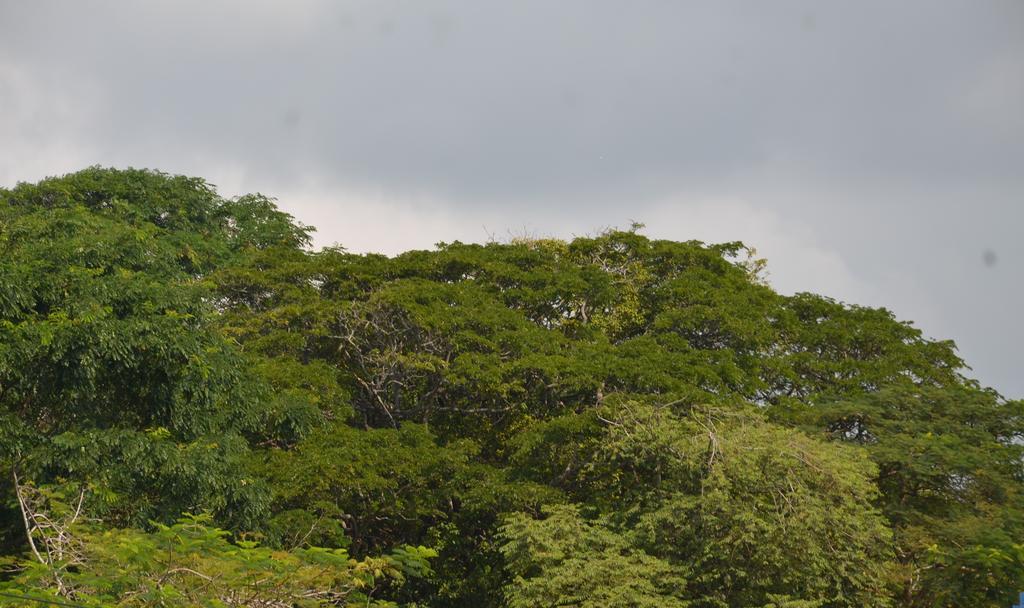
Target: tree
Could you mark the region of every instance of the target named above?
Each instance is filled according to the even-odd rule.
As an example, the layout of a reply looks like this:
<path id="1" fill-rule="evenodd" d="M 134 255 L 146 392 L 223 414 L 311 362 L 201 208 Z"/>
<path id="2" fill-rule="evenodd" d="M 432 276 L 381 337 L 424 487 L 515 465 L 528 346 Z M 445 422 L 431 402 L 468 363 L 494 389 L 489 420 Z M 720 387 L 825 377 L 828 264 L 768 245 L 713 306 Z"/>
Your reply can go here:
<path id="1" fill-rule="evenodd" d="M 878 467 L 876 482 L 882 493 L 880 505 L 896 532 L 899 543 L 902 606 L 1004 606 L 1011 598 L 1013 589 L 1024 588 L 1024 547 L 1019 540 L 1024 534 L 1024 496 L 1021 491 L 1021 464 L 1024 460 L 1024 402 L 1006 401 L 993 392 L 967 385 L 947 387 L 896 385 L 856 398 L 830 401 L 817 406 L 814 425 L 834 440 L 863 446 Z"/>
<path id="2" fill-rule="evenodd" d="M 22 502 L 33 521 L 50 523 L 33 527 L 28 537 L 46 548 L 44 555 L 34 551 L 35 559 L 7 560 L 15 575 L 8 582 L 0 582 L 0 605 L 17 606 L 33 605 L 57 598 L 87 607 L 198 606 L 257 606 L 287 608 L 298 606 L 394 606 L 374 598 L 382 588 L 430 573 L 428 561 L 436 553 L 423 547 L 400 547 L 386 556 L 354 560 L 345 549 L 297 548 L 290 551 L 273 550 L 248 539 L 231 542 L 229 532 L 214 527 L 210 515 L 186 515 L 171 525 L 157 524 L 152 532 L 95 527 L 81 511 L 81 497 L 76 507 L 63 503 L 65 488 L 33 488 L 27 485 L 18 491 L 34 499 Z"/>
<path id="3" fill-rule="evenodd" d="M 537 606 L 578 606 L 582 608 L 682 608 L 692 605 L 683 599 L 686 583 L 683 569 L 649 555 L 600 522 L 591 522 L 582 518 L 578 507 L 568 505 L 544 508 L 543 519 L 537 520 L 524 514 L 514 514 L 507 516 L 501 529 L 502 551 L 514 578 L 506 588 L 507 605 L 511 608 L 527 608 Z"/>
<path id="4" fill-rule="evenodd" d="M 267 602 L 331 601 L 374 601 L 450 607 L 548 605 L 673 606 L 1006 606 L 1022 580 L 1022 402 L 1005 399 L 970 380 L 952 342 L 931 339 L 887 310 L 849 305 L 816 294 L 777 295 L 763 279 L 764 263 L 741 243 L 710 244 L 648 239 L 637 226 L 569 240 L 522 238 L 480 245 L 455 242 L 391 257 L 310 247 L 310 231 L 259 194 L 224 200 L 203 180 L 144 170 L 93 169 L 0 191 L 0 468 L 0 556 L 26 570 L 0 574 L 0 584 L 54 597 L 79 588 L 83 601 L 115 594 L 212 605 L 252 592 L 250 574 L 278 582 Z M 421 545 L 435 551 L 431 571 L 401 580 L 384 564 Z M 171 562 L 125 552 L 127 547 L 169 550 Z M 161 567 L 191 568 L 216 582 L 181 571 L 168 578 L 154 573 Z M 180 555 L 172 537 L 186 539 L 202 551 Z M 75 565 L 45 558 L 46 550 L 74 556 Z M 361 577 L 378 565 L 371 584 Z"/>
<path id="5" fill-rule="evenodd" d="M 590 424 L 579 427 L 591 436 L 579 438 L 571 487 L 608 521 L 603 527 L 623 537 L 617 542 L 676 568 L 686 580 L 686 591 L 665 595 L 687 599 L 694 606 L 770 606 L 775 602 L 830 606 L 885 606 L 892 553 L 891 534 L 882 515 L 871 504 L 878 495 L 871 481 L 875 473 L 873 465 L 859 454 L 768 423 L 755 412 L 656 405 L 631 400 L 609 405 L 595 415 L 604 428 Z M 535 567 L 534 575 L 550 579 L 551 574 Z M 553 444 L 544 443 L 533 449 L 546 449 Z M 526 530 L 519 518 L 518 531 Z"/>
<path id="6" fill-rule="evenodd" d="M 303 242 L 305 232 L 260 200 L 223 201 L 201 180 L 166 176 L 155 172 L 93 169 L 0 193 L 0 333 L 0 461 L 42 482 L 62 476 L 86 479 L 104 488 L 104 502 L 91 505 L 113 522 L 141 524 L 152 518 L 171 520 L 185 510 L 211 510 L 223 524 L 252 526 L 262 518 L 266 507 L 260 482 L 245 472 L 248 444 L 241 434 L 259 427 L 265 415 L 265 387 L 251 376 L 233 344 L 211 327 L 216 310 L 204 274 L 247 247 L 261 247 L 270 233 L 282 233 L 295 244 Z"/>

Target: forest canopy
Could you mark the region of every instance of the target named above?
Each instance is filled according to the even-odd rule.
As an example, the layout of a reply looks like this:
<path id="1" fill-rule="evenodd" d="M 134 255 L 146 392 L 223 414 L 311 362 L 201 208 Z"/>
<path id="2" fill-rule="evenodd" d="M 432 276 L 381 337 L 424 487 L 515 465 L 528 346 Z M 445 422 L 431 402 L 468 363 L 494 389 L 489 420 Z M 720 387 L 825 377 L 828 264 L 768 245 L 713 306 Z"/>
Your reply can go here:
<path id="1" fill-rule="evenodd" d="M 1009 607 L 1024 584 L 1024 402 L 1006 398 L 972 380 L 952 341 L 932 340 L 885 309 L 850 305 L 816 294 L 779 295 L 762 278 L 763 264 L 742 244 L 649 240 L 638 226 L 568 240 L 523 238 L 484 244 L 448 243 L 391 257 L 311 246 L 311 231 L 260 194 L 224 199 L 204 180 L 145 170 L 92 169 L 0 190 L 0 601 L 0 605 L 150 606 L 723 607 Z"/>

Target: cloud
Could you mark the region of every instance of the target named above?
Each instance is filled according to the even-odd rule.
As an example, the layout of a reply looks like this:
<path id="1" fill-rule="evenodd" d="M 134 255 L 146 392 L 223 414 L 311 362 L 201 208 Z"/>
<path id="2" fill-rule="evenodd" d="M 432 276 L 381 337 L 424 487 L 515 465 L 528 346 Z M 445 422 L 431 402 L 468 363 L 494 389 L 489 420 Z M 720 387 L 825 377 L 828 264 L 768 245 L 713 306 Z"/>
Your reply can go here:
<path id="1" fill-rule="evenodd" d="M 319 226 L 318 242 L 392 253 L 445 240 L 479 241 L 522 232 L 568 237 L 643 220 L 661 238 L 747 241 L 768 257 L 774 283 L 781 291 L 817 290 L 851 302 L 888 306 L 933 336 L 957 338 L 979 377 L 1011 394 L 1024 395 L 1015 344 L 1024 340 L 1012 303 L 1024 300 L 1024 285 L 1014 278 L 1024 261 L 1015 229 L 1024 219 L 1024 5 L 1015 0 L 822 3 L 796 0 L 769 3 L 570 0 L 555 3 L 446 0 L 424 4 L 390 0 L 267 2 L 0 2 L 0 181 L 32 180 L 91 164 L 143 166 L 206 177 L 229 195 L 258 190 L 275 197 L 300 220 Z M 985 267 L 983 252 L 994 251 L 999 264 Z"/>
<path id="2" fill-rule="evenodd" d="M 33 71 L 27 66 L 0 56 L 0 144 L 0 177 L 6 185 L 21 180 L 28 180 L 48 174 L 80 168 L 89 156 L 89 117 L 94 114 L 100 94 L 87 82 L 70 82 Z"/>

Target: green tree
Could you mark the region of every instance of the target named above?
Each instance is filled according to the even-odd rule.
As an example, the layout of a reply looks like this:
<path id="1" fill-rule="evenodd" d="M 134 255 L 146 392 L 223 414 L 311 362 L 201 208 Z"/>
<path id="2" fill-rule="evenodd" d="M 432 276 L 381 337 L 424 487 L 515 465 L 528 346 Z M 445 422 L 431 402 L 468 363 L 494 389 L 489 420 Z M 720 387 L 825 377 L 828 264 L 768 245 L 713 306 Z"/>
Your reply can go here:
<path id="1" fill-rule="evenodd" d="M 904 606 L 1005 606 L 1013 597 L 1015 589 L 1024 588 L 1024 543 L 1024 500 L 1021 483 L 1024 454 L 1024 402 L 1004 400 L 996 394 L 968 385 L 948 387 L 897 385 L 854 398 L 826 402 L 815 408 L 816 424 L 835 440 L 863 446 L 878 466 L 877 483 L 882 493 L 881 507 L 897 533 L 901 571 L 901 600 Z"/>
<path id="2" fill-rule="evenodd" d="M 307 547 L 287 551 L 273 550 L 248 539 L 231 541 L 229 532 L 215 527 L 209 515 L 187 515 L 170 525 L 157 524 L 152 532 L 130 529 L 97 528 L 81 511 L 81 501 L 76 507 L 67 503 L 65 488 L 36 488 L 23 486 L 18 495 L 33 526 L 30 531 L 34 557 L 4 560 L 15 575 L 0 585 L 0 606 L 33 606 L 53 600 L 91 607 L 139 607 L 148 606 L 185 607 L 263 606 L 284 608 L 326 606 L 394 606 L 391 602 L 377 599 L 382 589 L 402 583 L 408 577 L 420 577 L 430 573 L 428 561 L 436 553 L 423 547 L 398 547 L 387 556 L 355 559 L 344 550 Z"/>
<path id="3" fill-rule="evenodd" d="M 886 606 L 892 557 L 891 534 L 882 515 L 872 505 L 878 494 L 872 483 L 876 471 L 870 461 L 856 452 L 823 443 L 765 421 L 754 411 L 697 407 L 659 406 L 630 400 L 608 406 L 593 414 L 599 424 L 568 425 L 560 422 L 559 427 L 581 429 L 571 441 L 582 454 L 572 457 L 569 468 L 575 495 L 588 501 L 629 546 L 678 569 L 686 579 L 686 591 L 677 595 L 697 606 L 770 606 L 783 601 L 825 606 Z M 559 444 L 532 441 L 522 447 L 544 450 Z M 548 576 L 535 568 L 535 576 Z"/>
<path id="4" fill-rule="evenodd" d="M 501 548 L 513 577 L 506 589 L 507 605 L 513 608 L 528 608 L 538 606 L 578 606 L 582 608 L 681 608 L 692 605 L 683 599 L 686 585 L 683 569 L 648 554 L 602 523 L 584 520 L 576 506 L 545 507 L 542 519 L 538 520 L 524 514 L 509 514 L 500 530 L 505 542 Z"/>
<path id="5" fill-rule="evenodd" d="M 970 381 L 951 341 L 932 340 L 885 309 L 848 305 L 816 294 L 779 295 L 764 280 L 764 263 L 741 243 L 710 244 L 648 239 L 637 226 L 570 240 L 523 238 L 481 245 L 453 242 L 392 257 L 310 248 L 309 231 L 260 194 L 224 199 L 202 180 L 150 171 L 92 168 L 0 191 L 0 468 L 0 553 L 25 566 L 34 527 L 22 517 L 21 499 L 54 483 L 80 491 L 90 522 L 78 537 L 94 554 L 92 570 L 68 570 L 91 590 L 147 584 L 156 562 L 124 570 L 101 552 L 102 538 L 163 551 L 167 534 L 199 534 L 209 569 L 234 588 L 244 570 L 231 556 L 280 561 L 265 570 L 270 577 L 307 569 L 310 550 L 368 564 L 421 544 L 437 551 L 430 573 L 358 591 L 374 599 L 448 607 L 547 605 L 831 606 L 1005 606 L 1022 585 L 1022 406 Z M 63 593 L 51 576 L 32 579 L 31 592 Z M 201 578 L 163 579 L 184 594 Z M 356 581 L 354 570 L 341 568 L 338 580 Z"/>
<path id="6" fill-rule="evenodd" d="M 185 510 L 208 509 L 230 525 L 252 526 L 261 519 L 267 506 L 260 483 L 245 473 L 248 443 L 241 435 L 260 426 L 266 410 L 264 385 L 254 381 L 233 344 L 211 326 L 217 312 L 204 274 L 247 248 L 258 248 L 277 240 L 305 243 L 305 231 L 258 196 L 224 202 L 203 181 L 138 170 L 118 171 L 98 168 L 0 192 L 0 392 L 0 461 L 41 482 L 63 476 L 91 480 L 105 488 L 104 501 L 93 505 L 112 521 L 137 525 L 151 518 L 172 519 Z"/>

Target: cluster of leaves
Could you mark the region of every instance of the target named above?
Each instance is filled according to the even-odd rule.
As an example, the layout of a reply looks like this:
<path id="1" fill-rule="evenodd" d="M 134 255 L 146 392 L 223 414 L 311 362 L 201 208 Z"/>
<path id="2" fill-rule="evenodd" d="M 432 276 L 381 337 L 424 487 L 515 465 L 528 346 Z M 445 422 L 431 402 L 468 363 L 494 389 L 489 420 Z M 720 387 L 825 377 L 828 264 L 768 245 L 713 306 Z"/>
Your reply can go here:
<path id="1" fill-rule="evenodd" d="M 155 523 L 151 532 L 129 529 L 92 529 L 85 525 L 73 530 L 79 547 L 74 562 L 63 561 L 50 564 L 28 561 L 16 569 L 17 575 L 0 585 L 0 604 L 16 606 L 35 606 L 55 600 L 55 580 L 59 581 L 60 597 L 81 607 L 126 607 L 257 606 L 271 608 L 313 607 L 330 605 L 388 607 L 395 604 L 373 598 L 375 594 L 387 585 L 400 585 L 407 576 L 423 576 L 429 573 L 428 559 L 436 553 L 423 547 L 402 547 L 383 557 L 353 559 L 345 549 L 297 548 L 289 551 L 275 550 L 247 539 L 229 542 L 230 532 L 214 527 L 209 515 L 186 515 L 171 525 Z"/>
<path id="2" fill-rule="evenodd" d="M 83 509 L 104 523 L 81 528 L 84 563 L 69 570 L 82 598 L 121 595 L 152 605 L 243 605 L 256 579 L 272 601 L 340 605 L 365 599 L 434 606 L 957 606 L 1005 606 L 1024 583 L 1023 403 L 1003 398 L 966 377 L 952 342 L 931 340 L 884 309 L 849 306 L 815 294 L 777 295 L 761 277 L 763 266 L 743 245 L 649 240 L 634 228 L 566 241 L 525 239 L 483 245 L 452 243 L 391 257 L 309 249 L 309 231 L 258 194 L 225 201 L 202 181 L 147 171 L 94 169 L 0 192 L 0 464 L 42 485 L 67 480 L 89 485 Z M 24 569 L 10 583 L 53 592 L 43 564 L 30 565 L 15 485 L 0 487 L 0 549 Z M 216 585 L 188 573 L 164 579 L 159 569 L 187 568 L 216 579 Z"/>
<path id="3" fill-rule="evenodd" d="M 888 606 L 892 553 L 891 532 L 873 504 L 878 495 L 871 481 L 876 472 L 873 464 L 856 450 L 840 449 L 815 441 L 801 432 L 767 423 L 757 411 L 661 405 L 628 401 L 537 425 L 543 436 L 558 428 L 588 429 L 569 445 L 573 493 L 579 505 L 552 511 L 540 522 L 522 516 L 510 517 L 502 531 L 504 550 L 520 574 L 511 591 L 515 606 L 549 605 L 573 586 L 578 572 L 605 568 L 603 559 L 627 557 L 645 567 L 631 569 L 631 580 L 664 584 L 667 571 L 675 574 L 673 592 L 656 591 L 649 603 L 632 603 L 639 590 L 614 601 L 610 595 L 598 606 L 656 605 L 662 595 L 688 606 Z M 604 597 L 622 586 L 612 576 L 596 577 L 586 596 Z M 613 532 L 618 546 L 601 541 L 593 551 L 568 550 L 599 531 L 604 538 Z M 545 449 L 545 443 L 530 437 L 519 453 L 524 462 L 536 462 L 533 452 Z M 566 532 L 578 526 L 588 533 Z"/>

